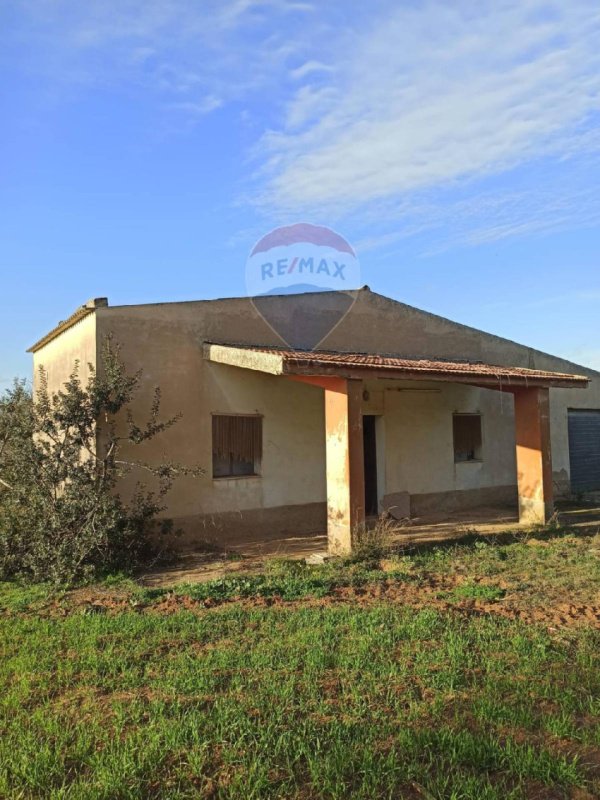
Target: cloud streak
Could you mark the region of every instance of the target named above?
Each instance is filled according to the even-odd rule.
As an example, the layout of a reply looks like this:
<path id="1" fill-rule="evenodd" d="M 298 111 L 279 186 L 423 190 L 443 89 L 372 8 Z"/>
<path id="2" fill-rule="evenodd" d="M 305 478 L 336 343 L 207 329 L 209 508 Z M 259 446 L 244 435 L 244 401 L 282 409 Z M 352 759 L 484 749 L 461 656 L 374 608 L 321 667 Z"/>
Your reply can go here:
<path id="1" fill-rule="evenodd" d="M 578 151 L 582 142 L 593 150 L 599 142 L 587 129 L 599 111 L 600 83 L 600 12 L 596 4 L 582 0 L 564 4 L 522 0 L 505 2 L 470 4 L 427 3 L 416 8 L 394 6 L 363 33 L 349 33 L 344 42 L 346 55 L 331 73 L 321 74 L 317 83 L 304 82 L 288 104 L 285 125 L 264 135 L 262 151 L 270 166 L 269 181 L 261 199 L 267 206 L 296 211 L 315 208 L 348 212 L 382 200 L 409 195 L 459 181 L 497 174 L 541 156 L 567 157 Z"/>
<path id="2" fill-rule="evenodd" d="M 427 254 L 453 247 L 480 246 L 510 238 L 599 223 L 600 201 L 586 171 L 600 154 L 600 10 L 596 0 L 485 0 L 481 2 L 429 0 L 416 4 L 377 0 L 368 5 L 339 0 L 325 6 L 299 0 L 92 0 L 20 0 L 21 26 L 10 32 L 10 40 L 26 44 L 24 69 L 35 70 L 57 84 L 112 85 L 155 96 L 168 133 L 189 131 L 205 117 L 236 102 L 241 118 L 252 120 L 254 145 L 249 141 L 244 168 L 238 191 L 251 206 L 275 221 L 309 218 L 342 225 L 369 249 L 389 247 L 407 238 L 428 234 Z M 542 175 L 519 187 L 488 183 L 546 159 Z"/>
<path id="3" fill-rule="evenodd" d="M 83 87 L 97 85 L 131 86 L 147 93 L 177 97 L 180 112 L 186 106 L 192 118 L 231 101 L 246 98 L 253 92 L 276 85 L 287 70 L 288 59 L 295 59 L 299 78 L 322 71 L 325 67 L 316 60 L 301 55 L 303 37 L 310 29 L 313 5 L 302 0 L 103 0 L 86 0 L 85 4 L 70 0 L 20 0 L 12 25 L 0 33 L 0 39 L 24 71 L 41 75 L 56 88 L 77 84 Z M 295 36 L 288 36 L 289 24 L 293 24 Z"/>

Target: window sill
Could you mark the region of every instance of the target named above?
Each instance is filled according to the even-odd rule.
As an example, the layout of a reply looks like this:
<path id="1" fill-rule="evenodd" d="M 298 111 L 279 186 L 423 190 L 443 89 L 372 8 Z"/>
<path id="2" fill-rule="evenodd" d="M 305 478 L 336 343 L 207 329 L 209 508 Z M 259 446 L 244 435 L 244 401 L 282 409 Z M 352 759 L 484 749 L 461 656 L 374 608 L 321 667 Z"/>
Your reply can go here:
<path id="1" fill-rule="evenodd" d="M 480 464 L 484 463 L 483 459 L 469 459 L 471 460 L 458 461 L 454 461 L 455 465 L 470 464 Z"/>
<path id="2" fill-rule="evenodd" d="M 230 476 L 226 476 L 212 477 L 212 481 L 216 483 L 235 481 L 239 481 L 254 480 L 259 479 L 263 476 L 256 474 L 254 475 Z"/>

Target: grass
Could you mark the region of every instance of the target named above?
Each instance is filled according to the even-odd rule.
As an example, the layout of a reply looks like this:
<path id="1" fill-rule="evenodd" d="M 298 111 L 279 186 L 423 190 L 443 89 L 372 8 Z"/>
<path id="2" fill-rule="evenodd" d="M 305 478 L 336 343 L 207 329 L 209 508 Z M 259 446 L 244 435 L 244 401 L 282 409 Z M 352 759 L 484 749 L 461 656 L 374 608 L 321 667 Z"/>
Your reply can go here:
<path id="1" fill-rule="evenodd" d="M 442 596 L 452 599 L 460 600 L 466 599 L 492 601 L 499 600 L 505 596 L 505 591 L 499 587 L 482 584 L 475 584 L 465 583 L 456 587 L 451 591 Z"/>
<path id="2" fill-rule="evenodd" d="M 315 798 L 420 798 L 442 800 L 542 798 L 592 798 L 600 796 L 600 631 L 584 617 L 562 627 L 524 622 L 516 612 L 531 606 L 552 607 L 570 591 L 578 604 L 593 604 L 599 575 L 598 539 L 557 536 L 541 544 L 542 539 L 487 545 L 479 542 L 374 561 L 311 566 L 277 561 L 265 573 L 167 589 L 147 589 L 119 575 L 99 586 L 55 595 L 47 588 L 0 584 L 0 797 L 15 798 Z M 516 610 L 512 618 L 495 612 L 507 608 Z"/>

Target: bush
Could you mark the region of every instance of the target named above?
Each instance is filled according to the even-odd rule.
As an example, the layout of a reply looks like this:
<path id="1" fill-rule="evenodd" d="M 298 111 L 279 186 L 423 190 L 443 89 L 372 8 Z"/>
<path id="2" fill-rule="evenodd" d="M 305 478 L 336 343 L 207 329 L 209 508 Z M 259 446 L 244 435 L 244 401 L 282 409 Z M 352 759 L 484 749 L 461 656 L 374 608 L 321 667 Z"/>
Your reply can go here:
<path id="1" fill-rule="evenodd" d="M 123 456 L 123 452 L 154 438 L 176 423 L 178 416 L 160 421 L 160 390 L 156 389 L 149 418 L 142 427 L 135 422 L 129 407 L 140 382 L 141 372 L 128 376 L 119 357 L 119 350 L 109 338 L 105 342 L 99 372 L 95 372 L 90 364 L 90 377 L 84 386 L 80 380 L 78 364 L 60 391 L 50 394 L 43 370 L 39 376 L 39 388 L 35 399 L 20 380 L 0 400 L 0 577 L 71 584 L 98 576 L 102 572 L 118 569 L 127 571 L 158 556 L 156 531 L 169 532 L 172 528 L 171 522 L 157 519 L 164 507 L 165 496 L 177 475 L 201 472 L 168 463 L 149 465 Z M 132 470 L 144 470 L 154 484 L 152 490 L 139 481 L 129 502 L 123 501 L 117 491 L 119 481 Z"/>

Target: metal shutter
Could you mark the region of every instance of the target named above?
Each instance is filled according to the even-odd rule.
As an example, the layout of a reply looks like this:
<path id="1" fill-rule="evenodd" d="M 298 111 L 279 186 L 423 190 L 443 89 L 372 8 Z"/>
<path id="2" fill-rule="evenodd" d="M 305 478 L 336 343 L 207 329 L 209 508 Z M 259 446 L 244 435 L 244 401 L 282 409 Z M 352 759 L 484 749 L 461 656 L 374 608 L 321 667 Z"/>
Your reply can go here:
<path id="1" fill-rule="evenodd" d="M 571 491 L 575 493 L 579 492 L 600 491 L 600 410 L 568 410 L 568 421 L 571 483 Z"/>

